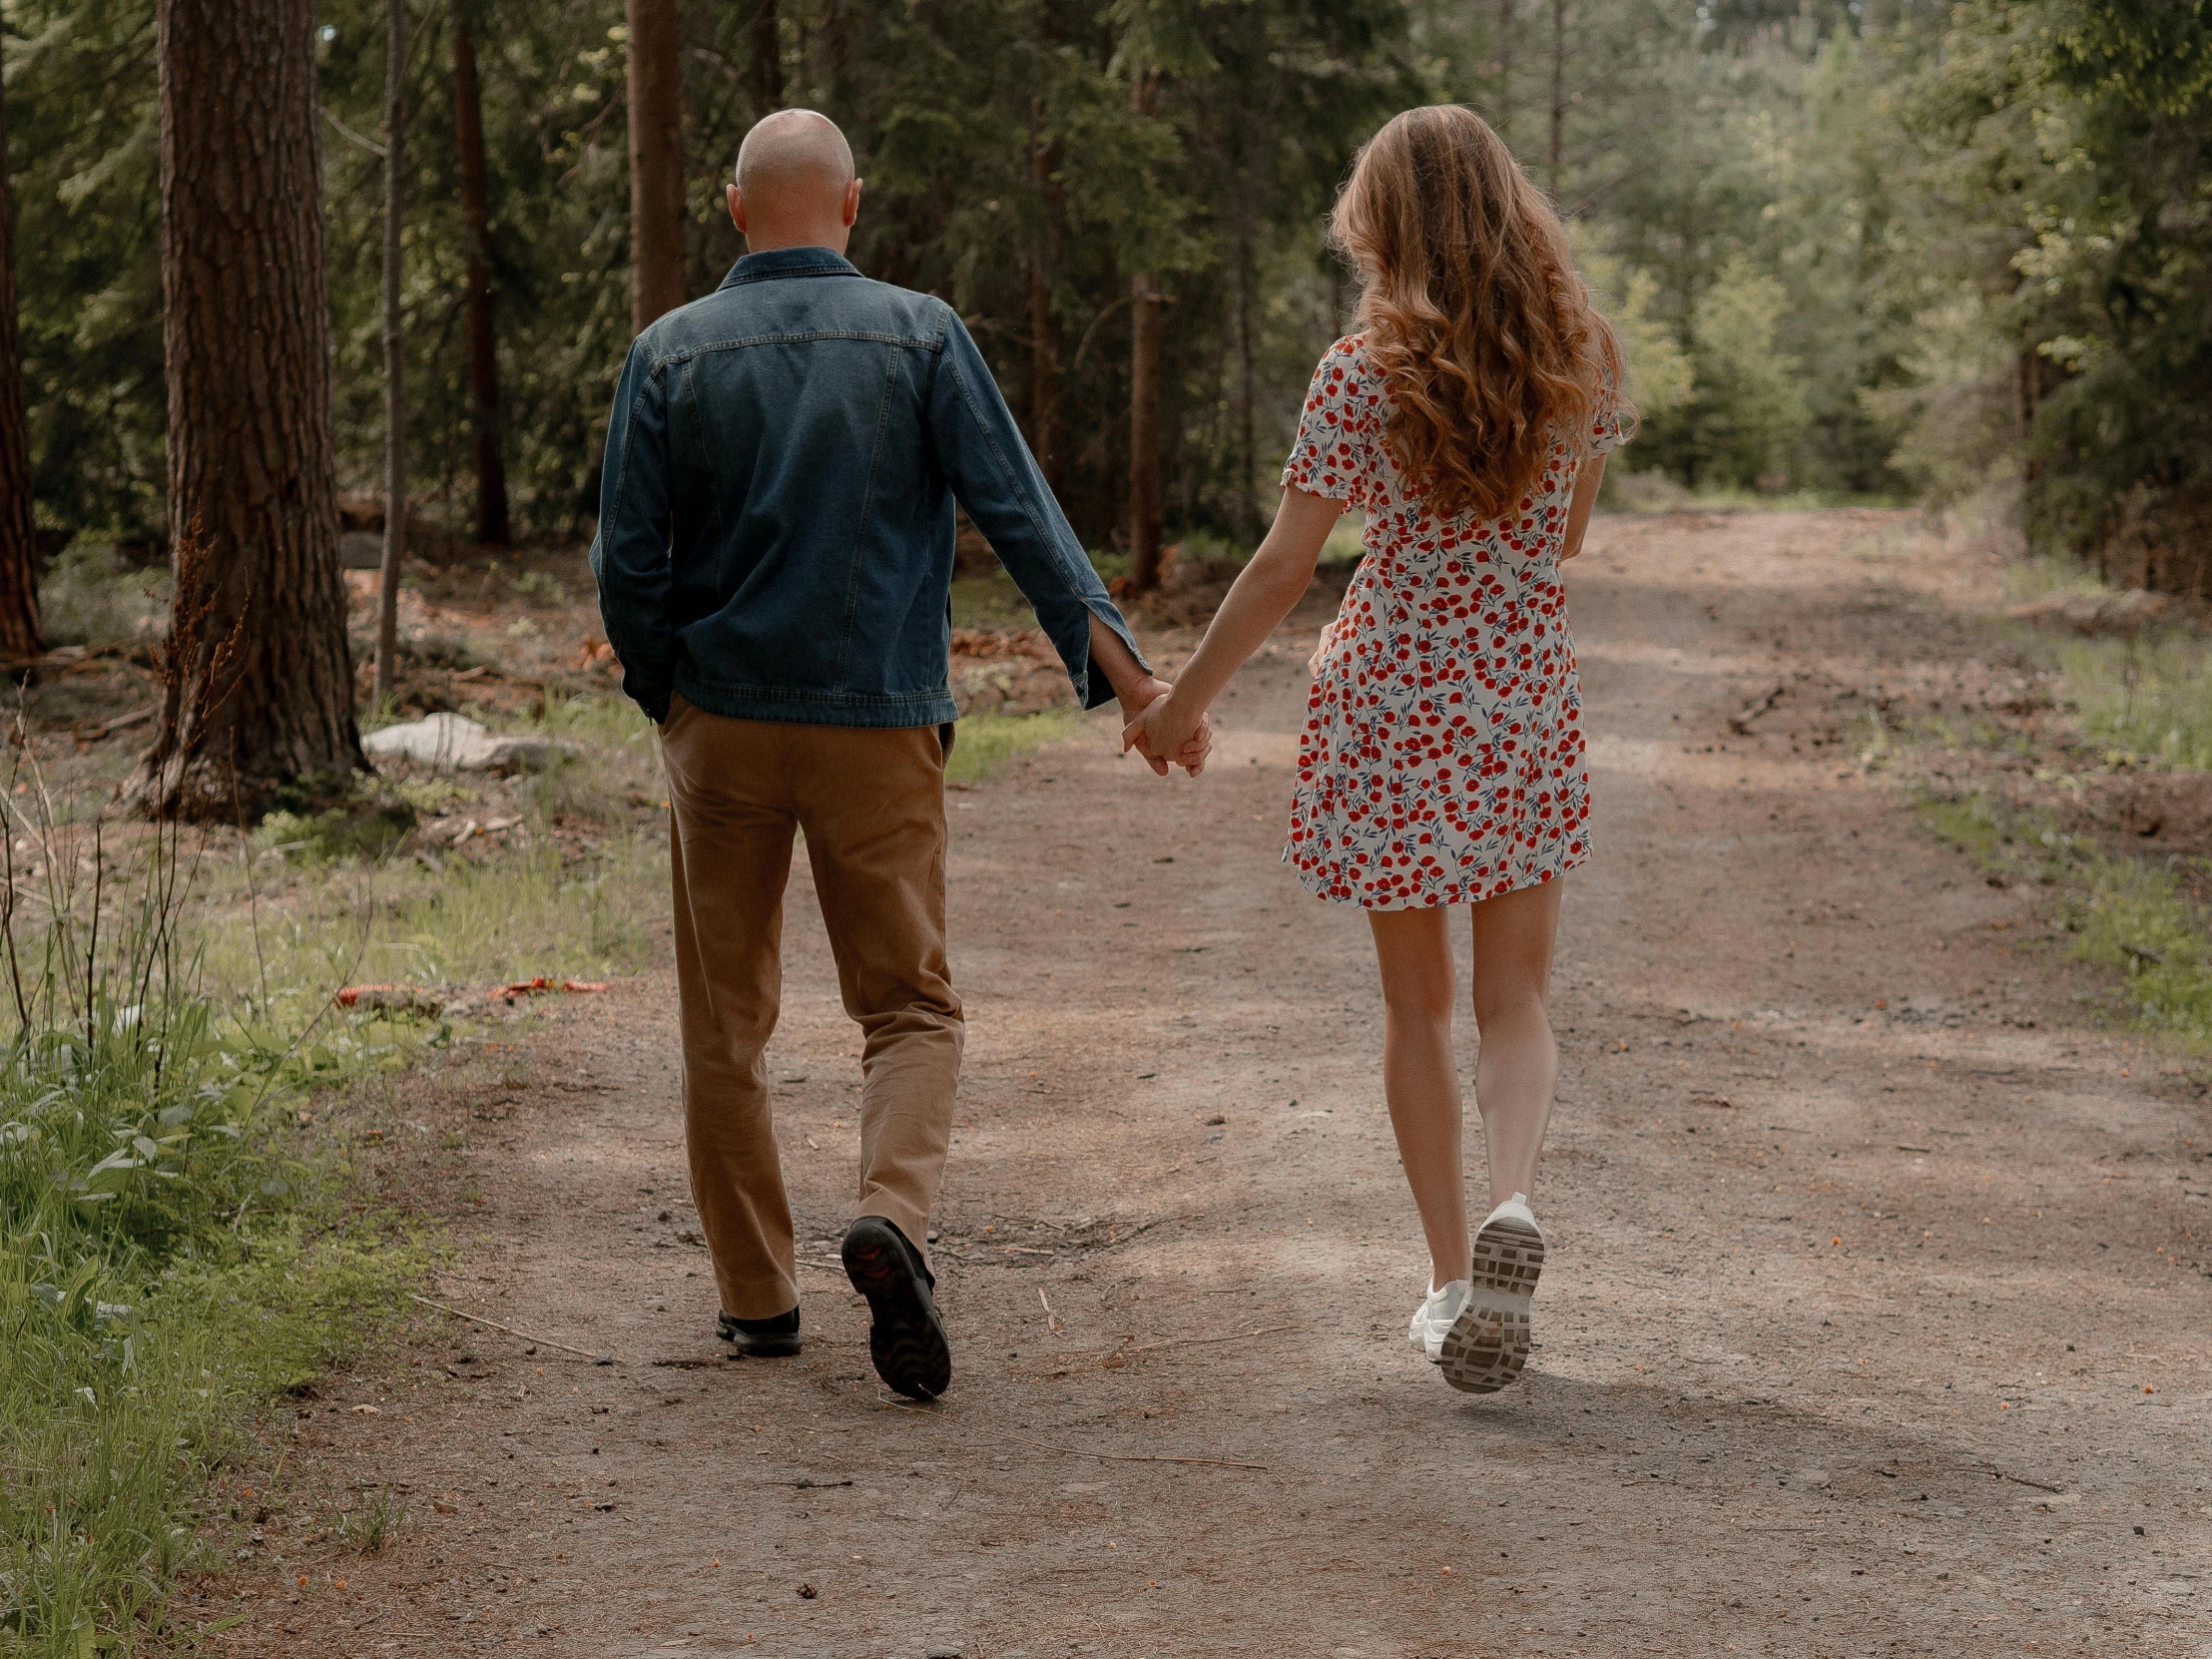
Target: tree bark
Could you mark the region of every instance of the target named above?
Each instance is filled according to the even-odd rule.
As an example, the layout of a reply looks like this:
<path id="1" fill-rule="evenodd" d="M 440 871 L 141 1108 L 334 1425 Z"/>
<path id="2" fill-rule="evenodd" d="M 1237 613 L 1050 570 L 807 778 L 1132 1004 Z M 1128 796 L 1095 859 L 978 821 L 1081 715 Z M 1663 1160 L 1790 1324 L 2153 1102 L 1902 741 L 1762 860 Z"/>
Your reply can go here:
<path id="1" fill-rule="evenodd" d="M 153 815 L 225 818 L 338 787 L 364 764 L 358 740 L 337 539 L 317 102 L 310 0 L 157 0 L 169 515 L 175 592 L 161 719 L 136 790 Z"/>
<path id="2" fill-rule="evenodd" d="M 511 538 L 500 422 L 494 291 L 491 261 L 487 163 L 482 125 L 480 85 L 469 18 L 464 0 L 456 0 L 453 17 L 454 109 L 462 220 L 466 241 L 465 315 L 476 476 L 475 540 L 480 544 L 505 546 Z"/>
<path id="3" fill-rule="evenodd" d="M 1140 271 L 1132 276 L 1132 365 L 1131 380 L 1130 531 L 1132 587 L 1140 594 L 1156 591 L 1161 579 L 1162 503 L 1158 440 L 1161 298 L 1152 273 Z M 1132 104 L 1140 115 L 1150 116 L 1155 108 L 1157 81 L 1152 73 L 1139 69 L 1132 78 Z"/>
<path id="4" fill-rule="evenodd" d="M 633 326 L 638 333 L 663 314 L 685 302 L 684 246 L 684 202 L 680 52 L 675 0 L 627 0 L 627 82 L 632 209 Z"/>
<path id="5" fill-rule="evenodd" d="M 784 92 L 781 59 L 781 44 L 777 0 L 756 0 L 751 26 L 751 68 L 756 120 L 784 107 Z"/>
<path id="6" fill-rule="evenodd" d="M 1515 0 L 1497 0 L 1496 61 L 1497 87 L 1494 128 L 1501 138 L 1510 144 L 1512 47 Z"/>
<path id="7" fill-rule="evenodd" d="M 386 0 L 387 44 L 385 219 L 383 230 L 382 325 L 385 385 L 385 503 L 373 674 L 373 700 L 386 706 L 394 695 L 397 599 L 405 547 L 407 508 L 404 441 L 403 338 L 401 321 L 404 204 L 404 81 L 407 52 L 405 0 Z"/>
<path id="8" fill-rule="evenodd" d="M 1237 509 L 1239 527 L 1249 536 L 1257 533 L 1262 514 L 1256 494 L 1256 366 L 1253 330 L 1256 279 L 1253 230 L 1248 216 L 1240 227 L 1238 269 L 1239 433 L 1239 459 Z"/>
<path id="9" fill-rule="evenodd" d="M 43 643 L 36 605 L 35 529 L 26 404 L 21 374 L 21 349 L 13 259 L 12 192 L 8 162 L 4 90 L 0 92 L 0 659 L 21 660 L 41 654 Z"/>
<path id="10" fill-rule="evenodd" d="M 1556 202 L 1559 196 L 1565 114 L 1565 22 L 1566 0 L 1552 0 L 1552 21 L 1553 25 L 1550 124 L 1548 167 L 1550 192 Z"/>
<path id="11" fill-rule="evenodd" d="M 1029 392 L 1030 437 L 1040 467 L 1054 492 L 1059 491 L 1062 459 L 1058 428 L 1061 335 L 1051 296 L 1051 275 L 1058 190 L 1054 180 L 1057 159 L 1055 147 L 1032 135 L 1032 180 L 1037 192 L 1040 228 L 1029 266 L 1028 304 L 1032 359 Z"/>

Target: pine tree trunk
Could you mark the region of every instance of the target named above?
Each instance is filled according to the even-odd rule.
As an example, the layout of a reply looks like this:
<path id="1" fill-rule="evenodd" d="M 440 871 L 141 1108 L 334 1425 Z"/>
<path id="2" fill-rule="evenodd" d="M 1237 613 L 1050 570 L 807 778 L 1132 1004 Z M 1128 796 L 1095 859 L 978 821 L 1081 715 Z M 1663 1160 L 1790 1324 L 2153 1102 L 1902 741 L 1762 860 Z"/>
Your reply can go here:
<path id="1" fill-rule="evenodd" d="M 1239 242 L 1237 322 L 1240 384 L 1239 411 L 1239 460 L 1237 507 L 1239 526 L 1249 536 L 1258 532 L 1261 514 L 1256 493 L 1256 366 L 1253 333 L 1253 312 L 1256 302 L 1256 257 L 1249 218 L 1242 226 Z"/>
<path id="2" fill-rule="evenodd" d="M 1153 592 L 1161 581 L 1162 502 L 1158 437 L 1161 299 L 1152 274 L 1140 270 L 1132 278 L 1132 331 L 1130 496 L 1131 582 L 1138 594 Z M 1132 103 L 1139 114 L 1150 117 L 1155 106 L 1157 78 L 1141 69 L 1132 80 Z"/>
<path id="3" fill-rule="evenodd" d="M 362 768 L 339 568 L 329 381 L 329 334 L 311 0 L 157 0 L 164 327 L 168 405 L 168 495 L 174 586 L 169 673 L 156 737 L 137 787 L 142 805 L 156 816 L 230 817 L 338 787 Z"/>
<path id="4" fill-rule="evenodd" d="M 396 669 L 396 608 L 404 555 L 407 512 L 404 436 L 402 299 L 404 199 L 404 83 L 408 42 L 404 0 L 386 0 L 387 44 L 385 207 L 383 234 L 382 326 L 385 385 L 385 502 L 373 674 L 373 696 L 378 705 L 388 704 L 393 695 Z"/>
<path id="5" fill-rule="evenodd" d="M 1494 129 L 1503 140 L 1510 144 L 1512 51 L 1515 0 L 1497 0 L 1496 61 L 1497 89 L 1495 104 Z"/>
<path id="6" fill-rule="evenodd" d="M 31 470 L 13 259 L 12 192 L 7 155 L 4 92 L 0 92 L 0 660 L 18 661 L 41 654 L 43 643 L 37 614 L 35 584 L 36 563 Z"/>
<path id="7" fill-rule="evenodd" d="M 752 87 L 756 120 L 784 107 L 784 95 L 777 0 L 756 0 L 751 27 L 751 57 Z"/>
<path id="8" fill-rule="evenodd" d="M 1038 195 L 1041 229 L 1029 266 L 1028 304 L 1032 359 L 1029 389 L 1030 437 L 1040 467 L 1055 493 L 1060 488 L 1061 450 L 1058 430 L 1061 336 L 1051 294 L 1053 232 L 1059 194 L 1054 179 L 1057 158 L 1054 147 L 1032 137 L 1032 179 Z"/>
<path id="9" fill-rule="evenodd" d="M 476 476 L 475 541 L 504 547 L 511 536 L 500 424 L 494 293 L 489 231 L 488 172 L 482 124 L 480 85 L 466 0 L 456 0 L 453 21 L 454 109 L 462 220 L 466 241 L 465 315 Z"/>
<path id="10" fill-rule="evenodd" d="M 1550 192 L 1556 203 L 1560 191 L 1565 113 L 1565 23 L 1566 0 L 1552 0 L 1553 40 L 1548 168 Z"/>
<path id="11" fill-rule="evenodd" d="M 674 0 L 627 0 L 627 79 L 632 207 L 633 328 L 641 333 L 655 319 L 685 302 L 681 77 L 677 12 Z"/>

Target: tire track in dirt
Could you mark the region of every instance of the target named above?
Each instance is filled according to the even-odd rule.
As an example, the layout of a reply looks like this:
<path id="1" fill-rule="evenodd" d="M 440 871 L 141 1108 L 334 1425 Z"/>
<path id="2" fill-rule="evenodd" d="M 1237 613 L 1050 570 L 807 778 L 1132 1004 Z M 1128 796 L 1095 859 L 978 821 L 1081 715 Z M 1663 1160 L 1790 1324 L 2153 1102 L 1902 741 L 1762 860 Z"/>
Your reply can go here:
<path id="1" fill-rule="evenodd" d="M 2013 942 L 2041 896 L 1988 888 L 1836 741 L 1835 692 L 1961 664 L 1958 616 L 1987 574 L 1934 561 L 1901 517 L 1778 514 L 1601 518 L 1569 582 L 1594 739 L 1597 861 L 1570 888 L 1557 997 L 1566 1078 L 1539 1208 L 1554 1241 L 1525 1383 L 1487 1401 L 1454 1396 L 1402 1343 L 1424 1263 L 1379 1100 L 1379 994 L 1359 916 L 1309 901 L 1277 858 L 1316 611 L 1234 686 L 1214 774 L 1161 787 L 1091 732 L 953 797 L 954 967 L 970 1010 L 970 1063 L 936 1246 L 956 1386 L 928 1409 L 896 1403 L 868 1373 L 862 1308 L 833 1266 L 851 1176 L 857 1070 L 802 863 L 792 895 L 786 1018 L 772 1057 L 802 1227 L 807 1354 L 795 1363 L 723 1363 L 682 1184 L 672 980 L 657 973 L 553 1018 L 500 1063 L 530 1067 L 510 1119 L 483 1121 L 481 1069 L 419 1078 L 398 1109 L 428 1134 L 467 1129 L 461 1247 L 438 1298 L 624 1362 L 603 1368 L 478 1332 L 332 1382 L 282 1433 L 305 1483 L 403 1482 L 411 1519 L 384 1556 L 350 1557 L 279 1534 L 204 1604 L 247 1614 L 221 1651 L 304 1655 L 439 1651 L 597 1655 L 1295 1655 L 2206 1653 L 2206 1405 L 2205 1109 L 2152 1050 L 2085 1024 L 2073 997 L 2092 981 Z M 1728 720 L 1777 684 L 1790 688 L 1741 733 Z"/>

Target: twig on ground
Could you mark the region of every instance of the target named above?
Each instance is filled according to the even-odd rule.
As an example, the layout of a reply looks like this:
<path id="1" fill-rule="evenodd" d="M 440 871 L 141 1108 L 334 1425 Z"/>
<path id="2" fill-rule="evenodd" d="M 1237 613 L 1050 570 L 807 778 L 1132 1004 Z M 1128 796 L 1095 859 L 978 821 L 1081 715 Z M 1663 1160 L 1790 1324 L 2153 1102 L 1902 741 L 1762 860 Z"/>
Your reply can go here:
<path id="1" fill-rule="evenodd" d="M 1739 735 L 1749 735 L 1750 724 L 1773 708 L 1786 691 L 1786 686 L 1778 685 L 1762 697 L 1749 704 L 1740 712 L 1729 720 L 1729 727 Z"/>
<path id="2" fill-rule="evenodd" d="M 1043 1288 L 1039 1286 L 1038 1291 L 1040 1303 L 1047 1315 L 1049 1329 L 1054 1334 L 1058 1334 L 1061 1328 L 1056 1316 L 1050 1305 Z"/>
<path id="3" fill-rule="evenodd" d="M 1258 1329 L 1248 1332 L 1215 1337 L 1166 1339 L 1154 1343 L 1116 1350 L 1108 1358 L 1157 1350 L 1171 1346 L 1200 1346 L 1252 1339 L 1295 1329 L 1288 1324 L 1275 1327 Z"/>
<path id="4" fill-rule="evenodd" d="M 1190 1456 L 1143 1454 L 1115 1454 L 1054 1445 L 1014 1434 L 1014 1439 L 1039 1448 L 1066 1455 L 1118 1461 L 1142 1461 L 1210 1465 L 1267 1472 L 1267 1465 L 1232 1460 Z"/>
<path id="5" fill-rule="evenodd" d="M 470 1314 L 413 1293 L 408 1293 L 410 1300 L 467 1321 L 512 1335 L 539 1346 L 552 1348 L 590 1360 L 596 1365 L 613 1365 L 614 1361 L 611 1357 L 594 1353 L 530 1334 L 481 1316 Z"/>
<path id="6" fill-rule="evenodd" d="M 2053 1494 L 2063 1494 L 2063 1488 L 2045 1483 L 1998 1469 L 1991 1468 L 1987 1471 L 1995 1478 L 2008 1481 Z"/>

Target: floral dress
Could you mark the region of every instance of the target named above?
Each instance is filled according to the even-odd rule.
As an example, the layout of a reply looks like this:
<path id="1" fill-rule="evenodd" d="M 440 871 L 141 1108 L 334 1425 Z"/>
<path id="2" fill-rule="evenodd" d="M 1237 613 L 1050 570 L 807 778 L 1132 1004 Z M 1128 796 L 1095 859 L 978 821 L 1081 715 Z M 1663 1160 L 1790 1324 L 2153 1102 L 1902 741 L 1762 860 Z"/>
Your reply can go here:
<path id="1" fill-rule="evenodd" d="M 1506 518 L 1434 518 L 1402 479 L 1383 442 L 1390 394 L 1354 335 L 1335 344 L 1318 365 L 1282 483 L 1365 511 L 1364 555 L 1328 634 L 1312 689 L 1284 857 L 1318 896 L 1377 910 L 1468 903 L 1553 879 L 1587 859 L 1589 807 L 1578 681 L 1557 563 L 1580 462 L 1565 439 L 1556 441 L 1539 483 Z M 1605 452 L 1625 441 L 1617 405 L 1609 400 L 1589 435 L 1589 452 Z"/>

